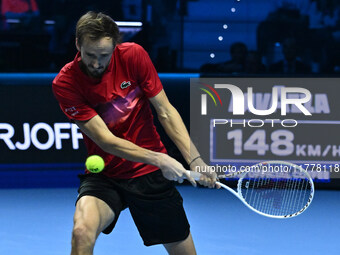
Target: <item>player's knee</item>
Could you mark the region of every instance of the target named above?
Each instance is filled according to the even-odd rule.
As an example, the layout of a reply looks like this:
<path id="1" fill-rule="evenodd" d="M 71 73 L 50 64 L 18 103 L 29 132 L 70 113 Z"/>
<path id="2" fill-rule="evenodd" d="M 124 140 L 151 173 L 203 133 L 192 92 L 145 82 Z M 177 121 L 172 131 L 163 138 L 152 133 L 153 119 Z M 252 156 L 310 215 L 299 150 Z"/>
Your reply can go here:
<path id="1" fill-rule="evenodd" d="M 96 237 L 96 233 L 84 224 L 78 223 L 79 224 L 75 224 L 75 225 L 72 232 L 72 246 L 81 247 L 85 247 L 89 248 L 94 246 Z"/>

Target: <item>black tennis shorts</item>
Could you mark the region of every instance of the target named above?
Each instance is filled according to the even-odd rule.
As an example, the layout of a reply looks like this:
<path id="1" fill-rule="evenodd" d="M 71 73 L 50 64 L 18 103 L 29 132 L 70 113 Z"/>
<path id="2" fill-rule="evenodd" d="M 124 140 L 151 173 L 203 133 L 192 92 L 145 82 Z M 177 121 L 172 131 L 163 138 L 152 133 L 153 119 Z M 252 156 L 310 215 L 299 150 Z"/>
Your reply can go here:
<path id="1" fill-rule="evenodd" d="M 79 195 L 77 201 L 83 196 L 90 195 L 99 198 L 109 205 L 115 214 L 115 220 L 102 232 L 108 234 L 112 231 L 122 210 L 129 208 L 131 214 L 141 236 L 146 246 L 175 242 L 183 240 L 187 238 L 190 232 L 190 228 L 183 206 L 183 199 L 175 187 L 174 182 L 168 180 L 164 178 L 160 170 L 148 174 L 140 177 L 125 180 L 119 179 L 111 179 L 101 174 L 87 174 L 79 175 L 81 183 L 78 191 Z"/>

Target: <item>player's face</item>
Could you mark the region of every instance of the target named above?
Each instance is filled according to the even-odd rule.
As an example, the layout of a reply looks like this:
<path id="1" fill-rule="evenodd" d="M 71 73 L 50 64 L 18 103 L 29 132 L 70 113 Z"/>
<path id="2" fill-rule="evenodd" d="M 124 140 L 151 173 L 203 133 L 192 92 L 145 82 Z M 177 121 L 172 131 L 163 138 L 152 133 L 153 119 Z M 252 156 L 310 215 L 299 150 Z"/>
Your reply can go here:
<path id="1" fill-rule="evenodd" d="M 83 66 L 87 74 L 92 77 L 96 78 L 100 78 L 103 74 L 107 68 L 110 62 L 114 47 L 112 40 L 112 38 L 108 37 L 104 37 L 98 40 L 94 41 L 86 37 L 85 37 L 81 45 L 81 47 L 77 42 L 77 48 L 80 52 Z"/>

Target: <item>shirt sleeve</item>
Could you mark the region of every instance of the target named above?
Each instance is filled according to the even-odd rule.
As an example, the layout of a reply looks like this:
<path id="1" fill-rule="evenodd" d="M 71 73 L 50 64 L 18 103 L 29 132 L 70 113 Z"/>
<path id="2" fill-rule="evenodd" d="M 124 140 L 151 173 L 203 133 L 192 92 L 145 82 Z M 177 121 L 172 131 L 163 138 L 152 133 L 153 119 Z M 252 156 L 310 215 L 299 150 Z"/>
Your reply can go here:
<path id="1" fill-rule="evenodd" d="M 145 95 L 149 98 L 156 96 L 163 88 L 163 87 L 156 70 L 147 52 L 140 46 L 136 44 L 135 47 L 134 61 L 133 62 L 135 66 L 134 70 L 136 74 L 137 80 Z"/>
<path id="2" fill-rule="evenodd" d="M 34 12 L 39 11 L 38 5 L 37 4 L 35 0 L 31 0 L 31 10 Z"/>
<path id="3" fill-rule="evenodd" d="M 70 83 L 63 81 L 57 77 L 53 82 L 52 86 L 53 92 L 56 98 L 59 103 L 61 109 L 64 113 L 70 120 L 74 120 L 85 121 L 90 119 L 97 115 L 97 112 L 93 108 L 89 106 L 79 93 L 74 89 Z"/>

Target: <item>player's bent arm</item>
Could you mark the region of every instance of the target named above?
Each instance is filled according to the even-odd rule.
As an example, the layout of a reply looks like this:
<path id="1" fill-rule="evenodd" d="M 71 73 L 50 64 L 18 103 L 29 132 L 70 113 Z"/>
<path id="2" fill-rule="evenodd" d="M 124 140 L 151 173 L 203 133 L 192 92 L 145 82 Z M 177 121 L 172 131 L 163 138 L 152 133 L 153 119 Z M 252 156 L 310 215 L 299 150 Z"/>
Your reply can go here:
<path id="1" fill-rule="evenodd" d="M 84 133 L 97 144 L 100 148 L 106 152 L 114 155 L 131 161 L 140 162 L 157 166 L 159 168 L 162 170 L 165 177 L 170 180 L 176 180 L 184 174 L 185 174 L 185 170 L 183 166 L 177 161 L 166 154 L 152 151 L 141 147 L 125 139 L 120 138 L 114 135 L 108 128 L 103 120 L 100 116 L 97 115 L 89 120 L 85 121 L 79 121 L 75 120 L 75 122 L 81 130 Z M 190 181 L 194 184 L 196 183 L 191 177 Z"/>
<path id="2" fill-rule="evenodd" d="M 165 130 L 168 135 L 175 144 L 180 151 L 187 163 L 190 163 L 194 158 L 198 158 L 191 165 L 192 169 L 196 166 L 204 166 L 205 164 L 202 159 L 197 157 L 199 156 L 199 153 L 194 145 L 191 140 L 188 132 L 178 111 L 172 106 L 167 97 L 163 89 L 162 91 L 155 96 L 149 99 L 152 104 L 155 108 L 158 116 L 158 118 Z M 206 173 L 206 177 L 207 176 L 213 179 L 211 180 L 204 179 L 201 183 L 206 186 L 213 186 L 213 180 L 217 178 L 215 173 Z"/>
<path id="3" fill-rule="evenodd" d="M 131 161 L 141 162 L 154 165 L 159 165 L 158 161 L 159 153 L 148 150 L 138 146 L 131 142 L 127 140 L 118 137 L 113 134 L 107 127 L 105 123 L 100 116 L 97 115 L 89 120 L 85 121 L 75 121 L 75 122 L 81 130 L 83 132 L 97 144 L 100 148 L 106 152 L 114 155 L 119 157 L 127 159 Z"/>

